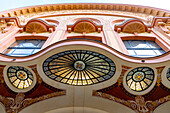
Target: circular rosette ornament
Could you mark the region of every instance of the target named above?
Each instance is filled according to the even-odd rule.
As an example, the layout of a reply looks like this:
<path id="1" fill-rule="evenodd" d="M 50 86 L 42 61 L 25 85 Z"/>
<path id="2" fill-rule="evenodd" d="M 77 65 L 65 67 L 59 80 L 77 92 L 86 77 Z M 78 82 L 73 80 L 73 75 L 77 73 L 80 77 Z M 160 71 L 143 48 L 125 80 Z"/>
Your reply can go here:
<path id="1" fill-rule="evenodd" d="M 16 88 L 23 89 L 28 88 L 33 82 L 33 76 L 31 72 L 25 68 L 20 66 L 10 66 L 7 71 L 8 78 L 12 85 L 16 87 Z"/>
<path id="2" fill-rule="evenodd" d="M 95 52 L 84 50 L 71 50 L 69 51 L 65 51 L 54 55 L 45 60 L 43 64 L 43 69 L 45 74 L 50 78 L 56 81 L 67 84 L 74 85 L 79 85 L 79 86 L 95 84 L 109 79 L 114 75 L 115 71 L 115 65 L 113 61 L 107 57 L 101 54 Z"/>
<path id="3" fill-rule="evenodd" d="M 154 79 L 154 72 L 151 68 L 147 67 L 140 67 L 136 68 L 130 71 L 126 77 L 126 82 L 129 88 L 135 91 L 142 91 L 148 88 L 152 83 Z"/>

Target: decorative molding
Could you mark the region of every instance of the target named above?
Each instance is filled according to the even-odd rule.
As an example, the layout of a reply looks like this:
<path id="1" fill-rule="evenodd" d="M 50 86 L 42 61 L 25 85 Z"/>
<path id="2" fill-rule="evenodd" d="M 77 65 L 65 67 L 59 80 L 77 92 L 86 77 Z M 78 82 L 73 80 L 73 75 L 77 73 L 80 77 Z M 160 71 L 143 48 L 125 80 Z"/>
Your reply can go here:
<path id="1" fill-rule="evenodd" d="M 170 97 L 169 95 L 167 96 L 154 101 L 145 101 L 145 98 L 140 95 L 136 96 L 135 99 L 136 100 L 127 100 L 127 101 L 123 99 L 118 98 L 108 94 L 100 92 L 94 91 L 93 94 L 93 96 L 96 96 L 108 99 L 112 101 L 117 102 L 126 106 L 130 108 L 136 112 L 137 113 L 153 113 L 154 110 L 160 105 L 168 101 L 170 101 Z"/>
<path id="2" fill-rule="evenodd" d="M 141 20 L 135 19 L 128 19 L 130 20 L 126 20 L 120 24 L 115 24 L 115 26 L 114 30 L 119 33 L 121 32 L 130 33 L 134 33 L 132 34 L 137 33 L 141 33 L 146 32 L 150 33 L 151 31 L 151 26 L 147 25 L 144 24 Z"/>
<path id="3" fill-rule="evenodd" d="M 103 30 L 103 26 L 102 25 L 98 25 L 91 20 L 89 19 L 79 19 L 81 20 L 77 20 L 73 25 L 67 25 L 67 30 L 70 34 L 73 30 L 73 32 L 84 33 L 99 32 L 99 33 Z"/>
<path id="4" fill-rule="evenodd" d="M 135 5 L 125 4 L 120 4 L 102 3 L 70 3 L 68 4 L 55 4 L 43 5 L 33 6 L 21 8 L 17 8 L 15 9 L 2 12 L 1 13 L 0 15 L 3 17 L 13 17 L 18 16 L 31 14 L 35 13 L 44 12 L 54 11 L 61 10 L 111 10 L 125 12 L 129 12 L 140 13 L 150 15 L 162 17 L 169 17 L 170 15 L 170 11 L 157 8 L 144 6 Z"/>
<path id="5" fill-rule="evenodd" d="M 64 91 L 59 91 L 61 92 L 56 92 L 49 94 L 45 95 L 35 98 L 25 98 L 25 95 L 22 93 L 18 93 L 15 98 L 1 96 L 0 94 L 0 102 L 3 103 L 6 109 L 7 113 L 17 113 L 26 107 L 30 106 L 31 105 L 40 101 L 42 101 L 50 98 L 59 96 L 66 95 L 66 92 Z"/>

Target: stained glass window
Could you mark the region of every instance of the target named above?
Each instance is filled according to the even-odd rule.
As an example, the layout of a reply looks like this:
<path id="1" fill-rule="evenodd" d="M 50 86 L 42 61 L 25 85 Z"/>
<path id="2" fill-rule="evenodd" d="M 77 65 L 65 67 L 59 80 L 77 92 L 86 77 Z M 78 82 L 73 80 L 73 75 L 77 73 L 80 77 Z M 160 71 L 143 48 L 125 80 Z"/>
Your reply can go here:
<path id="1" fill-rule="evenodd" d="M 125 40 L 123 41 L 130 55 L 136 57 L 151 57 L 160 55 L 166 52 L 157 44 L 153 41 L 141 40 Z"/>
<path id="2" fill-rule="evenodd" d="M 24 89 L 30 87 L 33 82 L 33 76 L 31 72 L 25 68 L 20 66 L 12 66 L 8 68 L 7 73 L 9 80 L 12 84 L 14 86 L 19 89 Z"/>
<path id="3" fill-rule="evenodd" d="M 95 52 L 83 50 L 69 50 L 71 51 L 67 51 L 56 54 L 50 57 L 44 61 L 43 66 L 44 73 L 50 78 L 56 81 L 67 84 L 74 85 L 89 85 L 98 83 L 109 79 L 114 75 L 115 71 L 115 65 L 113 61 L 107 57 L 101 54 Z"/>
<path id="4" fill-rule="evenodd" d="M 2 53 L 10 56 L 26 56 L 31 55 L 39 51 L 44 43 L 46 41 L 44 40 L 29 39 L 25 40 L 18 40 L 15 42 Z"/>
<path id="5" fill-rule="evenodd" d="M 170 82 L 170 67 L 167 72 L 167 78 Z"/>
<path id="6" fill-rule="evenodd" d="M 130 71 L 126 77 L 126 82 L 129 88 L 135 91 L 142 91 L 148 88 L 152 83 L 154 79 L 154 72 L 151 68 L 147 67 L 140 67 L 136 68 Z"/>

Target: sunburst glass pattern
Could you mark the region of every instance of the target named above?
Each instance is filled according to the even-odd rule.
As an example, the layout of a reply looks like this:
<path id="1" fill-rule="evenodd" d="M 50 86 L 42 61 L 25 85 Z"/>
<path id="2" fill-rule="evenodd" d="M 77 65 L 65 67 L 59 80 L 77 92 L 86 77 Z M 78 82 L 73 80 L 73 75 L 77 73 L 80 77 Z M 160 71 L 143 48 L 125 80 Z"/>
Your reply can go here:
<path id="1" fill-rule="evenodd" d="M 126 82 L 129 88 L 135 91 L 142 91 L 148 88 L 152 83 L 154 79 L 154 72 L 151 68 L 147 67 L 140 67 L 136 68 L 130 71 L 126 77 Z"/>
<path id="2" fill-rule="evenodd" d="M 115 71 L 115 65 L 113 61 L 109 58 L 101 54 L 95 52 L 84 50 L 69 50 L 71 51 L 67 51 L 56 54 L 50 57 L 44 61 L 43 65 L 43 69 L 46 75 L 50 78 L 56 81 L 67 84 L 74 85 L 79 85 L 79 86 L 95 84 L 109 79 L 114 75 Z"/>
<path id="3" fill-rule="evenodd" d="M 8 68 L 7 73 L 9 80 L 12 84 L 14 86 L 17 88 L 22 89 L 28 88 L 33 82 L 33 76 L 31 72 L 25 68 L 20 66 L 12 66 Z"/>

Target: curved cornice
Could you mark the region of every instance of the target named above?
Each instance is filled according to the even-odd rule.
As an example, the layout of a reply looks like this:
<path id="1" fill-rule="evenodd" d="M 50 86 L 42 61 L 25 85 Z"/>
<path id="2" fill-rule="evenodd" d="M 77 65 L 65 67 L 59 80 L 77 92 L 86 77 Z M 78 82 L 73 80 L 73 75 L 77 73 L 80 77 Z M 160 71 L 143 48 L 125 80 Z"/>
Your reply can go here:
<path id="1" fill-rule="evenodd" d="M 170 15 L 170 11 L 157 8 L 145 6 L 136 5 L 122 4 L 103 3 L 102 3 L 68 3 L 64 4 L 57 4 L 41 5 L 33 6 L 18 8 L 6 11 L 1 12 L 0 15 L 2 17 L 12 17 L 19 16 L 31 13 L 35 13 L 42 12 L 51 11 L 68 10 L 102 10 L 119 11 L 128 12 L 141 13 L 154 16 L 165 17 L 169 17 Z"/>
<path id="2" fill-rule="evenodd" d="M 125 61 L 130 62 L 136 63 L 149 64 L 159 63 L 163 62 L 170 61 L 170 51 L 162 55 L 156 57 L 148 58 L 138 58 L 129 56 L 124 54 L 120 52 L 115 49 L 112 48 L 105 44 L 98 42 L 90 40 L 84 39 L 77 39 L 67 40 L 69 39 L 61 41 L 60 41 L 53 44 L 44 49 L 37 53 L 29 56 L 23 57 L 14 57 L 5 55 L 0 53 L 0 61 L 3 62 L 19 62 L 32 61 L 39 58 L 43 56 L 49 52 L 56 49 L 64 47 L 66 47 L 68 48 L 72 46 L 75 46 L 75 49 L 81 47 L 81 46 L 85 46 L 95 48 L 100 50 L 101 49 L 110 53 L 114 56 Z M 64 48 L 63 51 L 65 51 Z"/>

